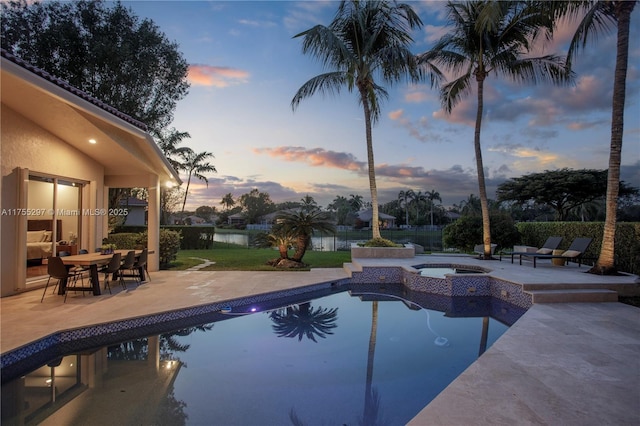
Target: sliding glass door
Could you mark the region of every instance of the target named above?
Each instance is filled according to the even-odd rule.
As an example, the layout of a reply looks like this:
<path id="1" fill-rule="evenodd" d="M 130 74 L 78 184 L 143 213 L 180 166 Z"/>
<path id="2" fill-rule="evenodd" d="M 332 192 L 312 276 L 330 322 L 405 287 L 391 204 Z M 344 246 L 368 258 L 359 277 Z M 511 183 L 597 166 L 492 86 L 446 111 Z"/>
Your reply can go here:
<path id="1" fill-rule="evenodd" d="M 85 182 L 60 177 L 40 175 L 32 172 L 29 176 L 27 191 L 27 279 L 38 278 L 47 274 L 45 258 L 64 252 L 70 254 L 77 254 L 82 234 L 82 192 Z"/>

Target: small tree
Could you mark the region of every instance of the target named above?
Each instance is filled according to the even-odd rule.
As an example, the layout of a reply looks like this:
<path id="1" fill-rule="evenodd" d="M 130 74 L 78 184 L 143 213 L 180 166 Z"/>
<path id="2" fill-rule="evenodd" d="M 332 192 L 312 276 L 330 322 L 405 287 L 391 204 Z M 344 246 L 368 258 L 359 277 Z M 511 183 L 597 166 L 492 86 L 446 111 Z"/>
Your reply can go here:
<path id="1" fill-rule="evenodd" d="M 296 236 L 295 252 L 292 258 L 293 261 L 301 263 L 304 255 L 311 242 L 311 237 L 315 232 L 326 233 L 335 233 L 335 227 L 328 213 L 318 210 L 307 212 L 302 210 L 295 213 L 283 213 L 277 216 L 277 220 L 281 221 L 283 227 L 289 230 Z"/>

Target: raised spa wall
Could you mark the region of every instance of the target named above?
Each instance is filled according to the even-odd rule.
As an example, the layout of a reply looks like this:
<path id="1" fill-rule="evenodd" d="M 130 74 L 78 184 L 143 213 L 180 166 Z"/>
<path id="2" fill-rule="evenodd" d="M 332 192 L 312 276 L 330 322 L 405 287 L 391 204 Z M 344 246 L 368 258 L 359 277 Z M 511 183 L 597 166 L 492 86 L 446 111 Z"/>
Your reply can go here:
<path id="1" fill-rule="evenodd" d="M 494 278 L 487 273 L 457 274 L 448 274 L 441 278 L 422 276 L 417 269 L 405 266 L 383 267 L 364 267 L 360 272 L 352 271 L 351 283 L 401 283 L 409 289 L 415 291 L 452 297 L 459 296 L 490 296 L 523 308 L 529 308 L 533 304 L 531 295 L 523 292 L 521 285 Z M 447 264 L 429 264 L 429 267 L 438 268 L 471 268 L 467 265 Z"/>

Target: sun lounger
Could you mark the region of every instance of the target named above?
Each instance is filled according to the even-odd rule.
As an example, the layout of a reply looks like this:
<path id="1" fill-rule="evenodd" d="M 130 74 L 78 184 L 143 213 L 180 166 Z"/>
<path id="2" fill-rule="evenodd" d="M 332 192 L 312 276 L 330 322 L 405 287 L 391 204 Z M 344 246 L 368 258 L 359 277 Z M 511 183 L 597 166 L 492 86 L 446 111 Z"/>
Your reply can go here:
<path id="1" fill-rule="evenodd" d="M 478 254 L 481 258 L 484 256 L 484 244 L 479 244 L 474 246 L 474 253 Z M 493 256 L 494 253 L 497 246 L 497 244 L 492 244 L 494 243 L 490 244 L 491 250 L 491 255 Z"/>
<path id="2" fill-rule="evenodd" d="M 534 252 L 519 252 L 503 253 L 506 254 L 511 254 L 511 263 L 514 263 L 514 257 L 519 255 L 519 260 L 520 266 L 522 263 L 522 257 L 531 255 L 535 254 L 546 255 L 551 255 L 555 249 L 559 246 L 562 240 L 562 237 L 552 236 L 553 237 L 548 237 L 542 247 L 538 249 Z"/>
<path id="3" fill-rule="evenodd" d="M 568 249 L 561 254 L 557 255 L 532 253 L 527 256 L 533 259 L 534 269 L 537 265 L 537 259 L 563 259 L 567 261 L 576 261 L 580 267 L 584 259 L 589 259 L 584 256 L 593 239 L 583 237 L 574 239 Z"/>

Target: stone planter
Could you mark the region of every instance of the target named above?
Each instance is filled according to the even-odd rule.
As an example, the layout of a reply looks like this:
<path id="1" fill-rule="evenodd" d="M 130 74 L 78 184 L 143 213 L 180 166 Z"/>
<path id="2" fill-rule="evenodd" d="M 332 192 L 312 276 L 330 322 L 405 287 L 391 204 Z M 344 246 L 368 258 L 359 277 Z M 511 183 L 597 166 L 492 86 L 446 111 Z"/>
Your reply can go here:
<path id="1" fill-rule="evenodd" d="M 354 243 L 351 247 L 351 257 L 354 258 L 413 258 L 415 255 L 415 249 L 412 245 L 408 244 L 403 247 L 361 247 Z"/>

